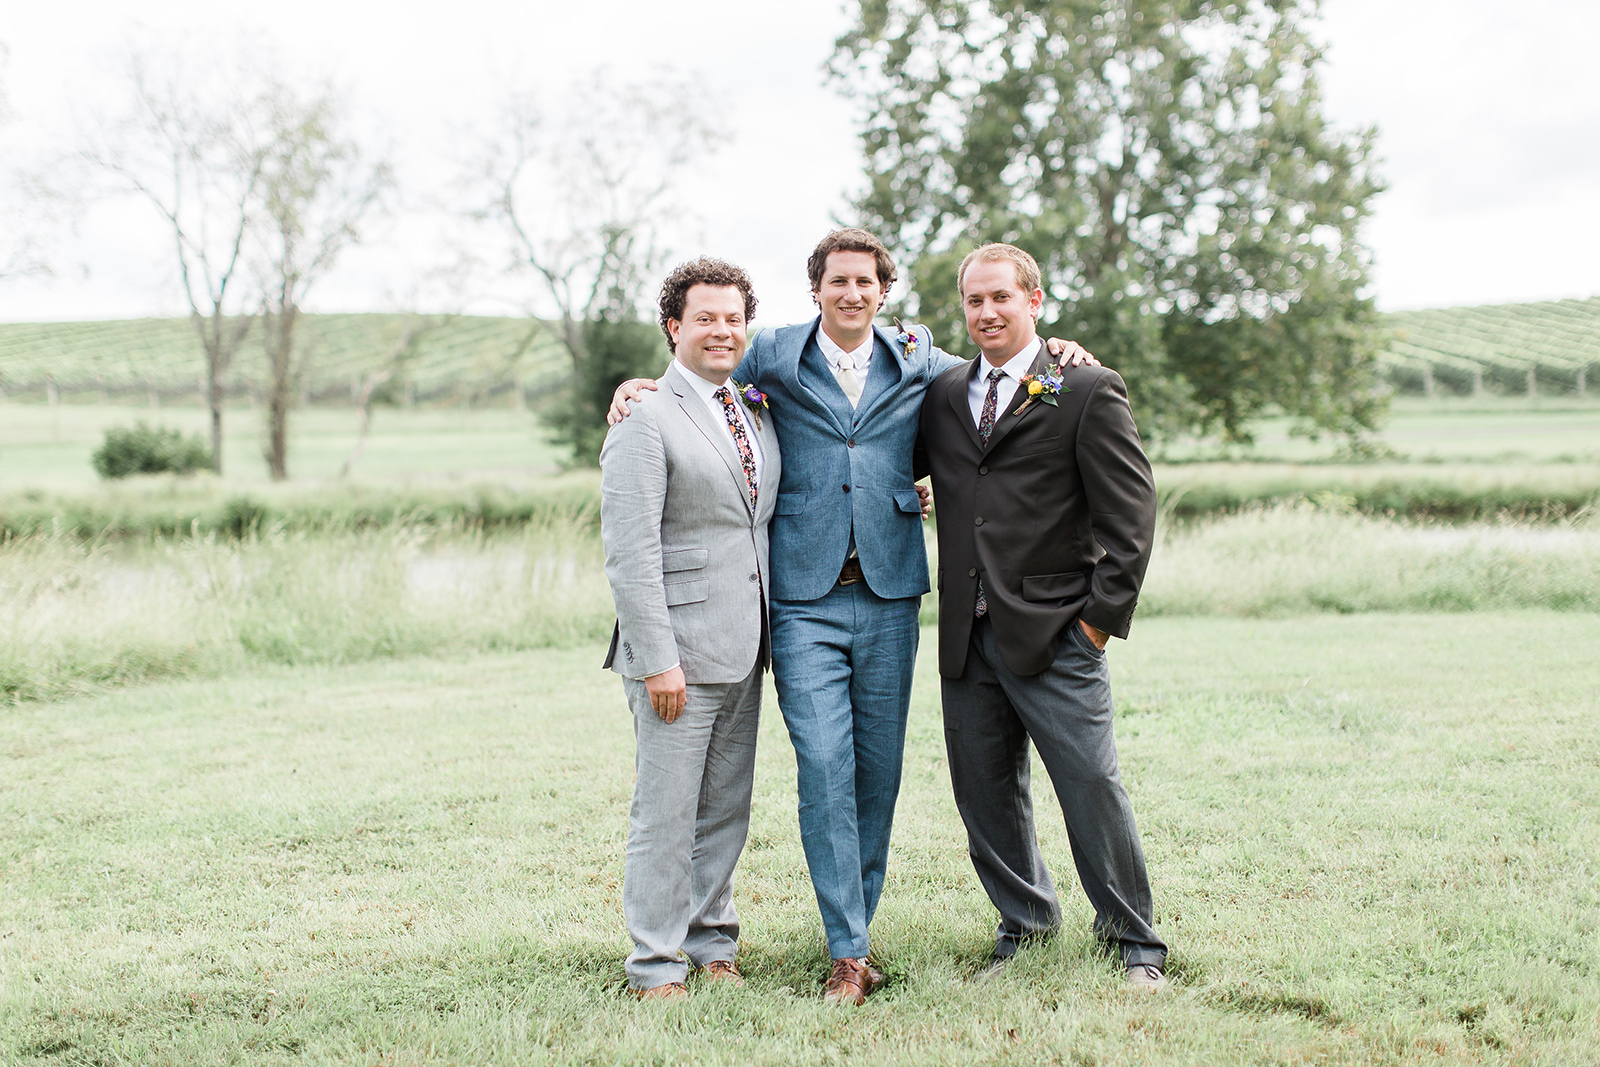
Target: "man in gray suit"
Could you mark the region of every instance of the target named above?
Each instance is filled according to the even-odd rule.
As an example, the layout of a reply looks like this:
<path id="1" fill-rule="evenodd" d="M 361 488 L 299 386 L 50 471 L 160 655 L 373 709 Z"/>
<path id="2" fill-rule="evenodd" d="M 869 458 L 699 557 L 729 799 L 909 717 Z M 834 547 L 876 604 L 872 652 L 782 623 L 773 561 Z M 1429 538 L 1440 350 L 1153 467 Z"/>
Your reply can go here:
<path id="1" fill-rule="evenodd" d="M 611 428 L 602 450 L 602 538 L 618 622 L 605 666 L 622 674 L 635 725 L 637 779 L 630 814 L 623 897 L 625 921 L 635 946 L 625 963 L 631 989 L 642 999 L 685 996 L 688 967 L 702 968 L 707 981 L 742 981 L 734 961 L 740 927 L 732 899 L 732 874 L 747 837 L 763 671 L 771 659 L 766 604 L 769 526 L 781 470 L 778 445 L 760 396 L 728 380 L 744 352 L 747 324 L 757 306 L 746 272 L 722 261 L 703 257 L 675 268 L 661 288 L 660 321 L 675 357 L 658 391 L 639 398 L 632 417 Z"/>

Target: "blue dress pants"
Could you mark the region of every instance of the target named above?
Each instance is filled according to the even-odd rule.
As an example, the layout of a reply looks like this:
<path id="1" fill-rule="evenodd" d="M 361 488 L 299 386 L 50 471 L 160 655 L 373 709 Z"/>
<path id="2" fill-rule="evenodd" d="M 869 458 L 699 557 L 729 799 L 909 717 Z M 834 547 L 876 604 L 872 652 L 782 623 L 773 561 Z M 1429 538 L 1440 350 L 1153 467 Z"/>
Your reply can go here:
<path id="1" fill-rule="evenodd" d="M 771 601 L 773 671 L 779 704 L 796 753 L 800 833 L 831 957 L 865 957 L 870 951 L 868 929 L 883 887 L 895 805 L 900 785 L 907 716 L 919 636 L 920 597 L 886 599 L 874 595 L 864 582 L 837 586 L 817 601 Z"/>

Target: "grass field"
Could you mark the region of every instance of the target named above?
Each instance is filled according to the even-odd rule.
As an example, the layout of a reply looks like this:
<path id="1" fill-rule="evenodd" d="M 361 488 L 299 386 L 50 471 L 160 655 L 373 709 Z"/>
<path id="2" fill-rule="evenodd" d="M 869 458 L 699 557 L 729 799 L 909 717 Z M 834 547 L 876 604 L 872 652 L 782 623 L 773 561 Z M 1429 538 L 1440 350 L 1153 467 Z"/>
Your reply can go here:
<path id="1" fill-rule="evenodd" d="M 1396 397 L 1388 422 L 1374 440 L 1394 453 L 1388 462 L 1437 468 L 1445 464 L 1522 469 L 1531 466 L 1600 468 L 1600 394 L 1590 398 Z M 531 414 L 512 405 L 509 399 L 499 406 L 376 408 L 368 444 L 352 471 L 358 479 L 509 477 L 530 478 L 555 471 L 566 457 Z M 0 491 L 28 487 L 68 489 L 97 483 L 89 458 L 109 427 L 141 420 L 209 436 L 208 416 L 196 405 L 168 406 L 158 410 L 118 404 L 43 404 L 0 401 Z M 1257 443 L 1251 450 L 1219 449 L 1213 442 L 1175 441 L 1157 457 L 1180 467 L 1201 462 L 1325 465 L 1339 457 L 1340 440 L 1324 438 L 1315 442 L 1291 434 L 1288 419 L 1263 419 L 1257 425 Z M 295 411 L 291 418 L 290 470 L 298 482 L 334 479 L 357 440 L 354 409 L 312 406 Z M 227 412 L 224 466 L 231 482 L 260 482 L 266 479 L 261 412 L 240 406 Z"/>
<path id="2" fill-rule="evenodd" d="M 1067 893 L 1068 930 L 991 982 L 975 982 L 995 921 L 968 863 L 944 768 L 931 630 L 925 630 L 889 886 L 873 933 L 892 984 L 860 1011 L 828 1010 L 817 996 L 826 958 L 795 829 L 793 758 L 768 691 L 751 841 L 738 881 L 747 989 L 702 991 L 684 1006 L 639 1006 L 624 995 L 620 885 L 633 744 L 618 682 L 597 668 L 612 619 L 590 507 L 593 473 L 552 477 L 562 458 L 527 411 L 507 407 L 380 409 L 352 480 L 335 477 L 356 433 L 350 409 L 310 407 L 295 413 L 290 486 L 266 486 L 257 413 L 230 412 L 227 477 L 98 485 L 87 460 L 107 426 L 150 414 L 132 406 L 0 402 L 0 530 L 0 656 L 0 1064 L 643 1064 L 1600 1064 L 1600 524 L 1600 400 L 1485 397 L 1398 398 L 1381 463 L 1339 464 L 1334 442 L 1307 443 L 1268 420 L 1248 457 L 1191 442 L 1157 466 L 1167 514 L 1131 642 L 1113 648 L 1123 768 L 1144 833 L 1175 985 L 1158 999 L 1130 995 L 1093 948 L 1059 820 L 1041 819 L 1046 853 Z M 1399 499 L 1477 501 L 1490 523 L 1383 519 L 1391 484 Z M 159 423 L 200 431 L 202 412 L 163 408 Z M 232 531 L 223 520 L 242 501 L 265 519 Z M 1041 811 L 1057 812 L 1040 771 Z"/>
<path id="3" fill-rule="evenodd" d="M 548 442 L 548 435 L 527 410 L 504 407 L 376 408 L 365 450 L 351 470 L 355 478 L 370 480 L 477 478 L 525 479 L 554 473 L 568 454 Z M 0 402 L 0 491 L 27 488 L 68 489 L 89 487 L 99 483 L 89 461 L 110 426 L 130 425 L 137 419 L 201 435 L 209 442 L 209 415 L 195 406 L 151 409 L 116 405 L 50 405 Z M 352 408 L 309 407 L 292 412 L 289 463 L 291 477 L 301 483 L 334 480 L 357 441 L 356 415 Z M 230 409 L 225 416 L 224 469 L 230 483 L 257 484 L 267 481 L 262 413 L 256 409 Z"/>
<path id="4" fill-rule="evenodd" d="M 399 519 L 373 528 L 263 529 L 239 538 L 216 534 L 107 541 L 46 532 L 0 542 L 0 700 L 38 700 L 169 677 L 216 677 L 251 665 L 336 663 L 421 654 L 454 655 L 568 644 L 607 636 L 613 617 L 593 515 L 553 510 L 544 517 L 491 532 Z M 1168 528 L 1143 585 L 1139 617 L 1182 615 L 1276 617 L 1319 612 L 1508 610 L 1533 607 L 1600 613 L 1600 524 L 1590 520 L 1554 524 L 1510 523 L 1450 526 L 1377 520 L 1334 505 L 1295 504 L 1261 508 Z M 924 599 L 924 621 L 935 621 L 935 599 Z"/>
<path id="5" fill-rule="evenodd" d="M 794 825 L 793 759 L 768 692 L 751 839 L 737 887 L 747 988 L 699 992 L 682 1006 L 637 1005 L 623 995 L 620 889 L 632 742 L 618 683 L 598 668 L 601 647 L 330 667 L 280 668 L 8 709 L 0 721 L 0 1060 L 24 1064 L 1054 1063 L 1077 1064 L 1591 1064 L 1600 1062 L 1600 746 L 1593 698 L 1600 685 L 1600 617 L 1527 611 L 1462 615 L 1146 620 L 1113 653 L 1123 768 L 1142 826 L 1175 985 L 1158 998 L 1130 994 L 1092 949 L 1059 818 L 1040 819 L 1046 854 L 1067 890 L 1067 930 L 990 982 L 975 982 L 995 919 L 968 865 L 944 767 L 930 632 L 924 635 L 890 878 L 873 934 L 892 983 L 861 1010 L 828 1009 L 816 996 L 826 961 Z M 1037 770 L 1043 812 L 1057 811 Z"/>

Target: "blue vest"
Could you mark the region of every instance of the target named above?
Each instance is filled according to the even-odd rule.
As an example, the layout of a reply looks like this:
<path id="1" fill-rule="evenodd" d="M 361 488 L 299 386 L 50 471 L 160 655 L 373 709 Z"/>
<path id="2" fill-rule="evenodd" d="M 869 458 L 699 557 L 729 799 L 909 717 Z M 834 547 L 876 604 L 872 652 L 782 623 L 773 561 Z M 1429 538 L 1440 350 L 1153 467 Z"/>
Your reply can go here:
<path id="1" fill-rule="evenodd" d="M 893 332 L 878 328 L 872 362 L 859 404 L 852 410 L 814 338 L 821 320 L 757 333 L 733 378 L 765 392 L 783 460 L 779 494 L 770 530 L 771 598 L 804 602 L 822 597 L 836 585 L 853 536 L 867 586 L 881 598 L 919 597 L 930 589 L 920 504 L 913 485 L 912 462 L 923 395 L 935 376 L 962 361 L 934 349 L 927 329 L 913 326 L 916 347 L 908 357 Z"/>

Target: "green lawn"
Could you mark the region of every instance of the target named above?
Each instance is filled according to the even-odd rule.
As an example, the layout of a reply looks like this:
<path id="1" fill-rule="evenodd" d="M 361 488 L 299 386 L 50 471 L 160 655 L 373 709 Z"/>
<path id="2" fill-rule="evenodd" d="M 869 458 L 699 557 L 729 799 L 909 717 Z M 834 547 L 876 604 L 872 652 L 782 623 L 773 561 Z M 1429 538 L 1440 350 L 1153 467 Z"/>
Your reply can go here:
<path id="1" fill-rule="evenodd" d="M 419 407 L 408 409 L 379 408 L 374 411 L 367 446 L 352 470 L 357 479 L 375 480 L 502 477 L 520 479 L 554 473 L 567 454 L 549 442 L 545 431 L 528 411 L 514 408 Z M 197 406 L 150 408 L 114 405 L 49 405 L 0 402 L 0 490 L 27 488 L 67 489 L 94 486 L 99 480 L 89 463 L 107 428 L 140 420 L 201 435 L 209 442 L 209 415 Z M 290 423 L 289 471 L 294 481 L 334 480 L 358 439 L 355 409 L 314 407 L 294 411 Z M 259 483 L 267 480 L 262 413 L 256 409 L 230 409 L 225 415 L 224 470 L 230 482 Z"/>
<path id="2" fill-rule="evenodd" d="M 1532 467 L 1536 477 L 1570 478 L 1572 464 L 1589 472 L 1600 463 L 1600 399 L 1488 397 L 1395 398 L 1390 419 L 1375 440 L 1396 453 L 1390 466 L 1466 465 L 1492 473 L 1497 465 L 1514 478 Z M 565 457 L 530 412 L 510 407 L 421 407 L 375 409 L 367 448 L 353 469 L 357 479 L 389 481 L 413 478 L 530 478 L 556 471 Z M 209 437 L 209 418 L 197 405 L 163 407 L 160 411 L 129 405 L 45 404 L 0 401 L 0 491 L 28 488 L 80 489 L 98 483 L 88 459 L 108 428 L 141 419 Z M 290 474 L 298 482 L 335 479 L 357 439 L 354 409 L 315 406 L 295 411 L 291 419 Z M 1288 419 L 1260 419 L 1256 447 L 1220 451 L 1214 442 L 1177 442 L 1158 454 L 1177 464 L 1176 477 L 1191 477 L 1182 467 L 1200 460 L 1247 460 L 1250 465 L 1324 463 L 1338 455 L 1340 439 L 1313 441 L 1291 435 Z M 261 412 L 240 406 L 227 412 L 224 465 L 230 482 L 258 483 L 266 480 Z M 1242 477 L 1269 477 L 1245 469 Z"/>
<path id="3" fill-rule="evenodd" d="M 1587 397 L 1443 396 L 1432 398 L 1397 396 L 1392 401 L 1389 414 L 1373 441 L 1392 450 L 1400 460 L 1421 463 L 1600 463 L 1600 391 Z M 1213 442 L 1182 441 L 1164 449 L 1163 456 L 1172 461 L 1219 458 L 1245 459 L 1256 462 L 1323 462 L 1337 455 L 1344 443 L 1341 438 L 1324 436 L 1319 442 L 1292 434 L 1289 418 L 1267 418 L 1254 421 L 1255 445 L 1249 449 L 1221 449 Z"/>
<path id="4" fill-rule="evenodd" d="M 228 676 L 6 708 L 0 729 L 0 1061 L 37 1064 L 1040 1063 L 1592 1064 L 1600 1061 L 1600 784 L 1600 615 L 1521 611 L 1459 615 L 1329 615 L 1281 620 L 1154 618 L 1112 651 L 1123 768 L 1142 826 L 1175 985 L 1159 998 L 1131 995 L 1092 949 L 1059 818 L 1041 818 L 1046 853 L 1067 893 L 1067 932 L 988 983 L 972 981 L 989 948 L 993 916 L 969 867 L 944 768 L 930 630 L 924 636 L 890 879 L 873 934 L 893 983 L 859 1011 L 827 1008 L 816 995 L 826 961 L 794 825 L 793 762 L 774 703 L 766 705 L 751 842 L 738 882 L 747 988 L 699 992 L 684 1005 L 638 1005 L 623 995 L 620 883 L 633 745 L 618 682 L 598 669 L 601 648 L 253 670 Z"/>

